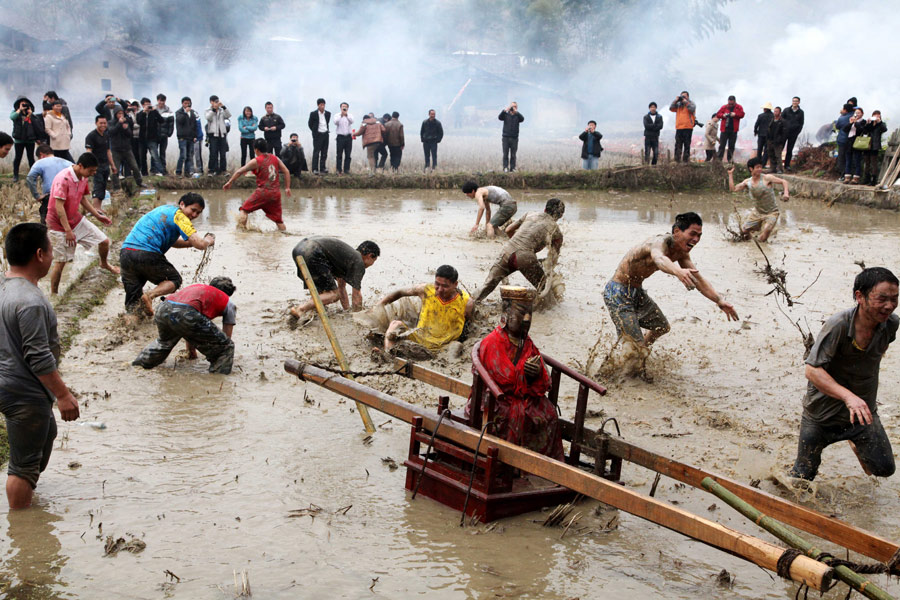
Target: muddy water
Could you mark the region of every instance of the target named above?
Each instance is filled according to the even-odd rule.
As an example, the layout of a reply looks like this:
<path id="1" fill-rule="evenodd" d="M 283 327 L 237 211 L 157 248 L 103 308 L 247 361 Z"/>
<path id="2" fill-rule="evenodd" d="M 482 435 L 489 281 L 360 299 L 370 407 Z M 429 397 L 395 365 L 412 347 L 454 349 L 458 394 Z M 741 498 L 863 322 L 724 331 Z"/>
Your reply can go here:
<path id="1" fill-rule="evenodd" d="M 322 192 L 285 201 L 286 237 L 255 214 L 251 222 L 259 231 L 236 233 L 233 224 L 241 193 L 205 193 L 210 206 L 195 225 L 218 234 L 207 275 L 228 274 L 237 282 L 236 370 L 230 377 L 207 375 L 205 361 L 187 362 L 181 350 L 153 372 L 128 365 L 155 333 L 149 322 L 130 332 L 117 325 L 124 294 L 116 289 L 88 320 L 62 367 L 65 380 L 82 394 L 82 422 L 105 422 L 106 429 L 62 423 L 52 462 L 39 483 L 36 509 L 0 516 L 0 581 L 10 580 L 0 597 L 75 598 L 233 598 L 233 572 L 248 571 L 254 598 L 489 598 L 656 597 L 793 598 L 796 588 L 751 565 L 624 513 L 608 530 L 611 514 L 594 515 L 595 501 L 579 505 L 580 521 L 567 533 L 541 527 L 539 513 L 506 520 L 494 528 L 458 526 L 459 515 L 423 497 L 412 501 L 403 489 L 404 469 L 390 470 L 383 457 L 403 463 L 409 427 L 372 412 L 378 431 L 368 445 L 353 404 L 283 374 L 282 361 L 289 356 L 329 364 L 331 350 L 318 322 L 290 331 L 280 312 L 304 295 L 290 260 L 290 250 L 304 234 L 336 234 L 354 245 L 367 238 L 379 242 L 383 255 L 364 277 L 363 292 L 367 305 L 395 286 L 426 282 L 440 263 L 454 264 L 470 291 L 479 285 L 500 248 L 500 242 L 469 238 L 474 206 L 458 192 Z M 756 246 L 727 242 L 723 226 L 733 208 L 731 195 L 558 193 L 568 203 L 563 228 L 566 240 L 558 268 L 568 284 L 564 303 L 535 317 L 531 335 L 541 349 L 580 366 L 599 337 L 602 355 L 612 343 L 613 330 L 602 301 L 602 286 L 629 245 L 667 229 L 675 213 L 695 209 L 707 219 L 703 240 L 692 253 L 699 270 L 736 306 L 743 322 L 729 324 L 713 304 L 669 277 L 655 275 L 646 286 L 673 324 L 648 361 L 655 382 L 611 380 L 606 398 L 593 397 L 591 408 L 617 416 L 628 439 L 746 481 L 760 477 L 763 488 L 779 491 L 766 477 L 783 471 L 792 458 L 803 390 L 802 345 L 794 320 L 816 333 L 823 318 L 848 305 L 856 260 L 893 267 L 900 214 L 791 200 L 779 233 L 765 247 L 771 261 L 788 271 L 788 288 L 795 295 L 819 278 L 784 317 L 756 269 L 762 261 Z M 826 450 L 816 496 L 800 500 L 892 539 L 900 538 L 898 478 L 876 482 L 863 475 L 846 444 Z M 735 528 L 758 533 L 713 497 L 663 479 L 656 496 Z M 880 415 L 893 439 L 897 439 L 898 354 L 890 351 L 883 362 Z M 376 369 L 350 315 L 334 312 L 334 324 L 356 369 Z M 369 378 L 367 382 L 418 404 L 433 405 L 435 390 L 389 378 Z M 103 557 L 107 535 L 142 538 L 148 545 L 143 553 Z M 168 256 L 190 282 L 201 256 L 197 251 L 172 250 Z M 646 493 L 653 479 L 649 472 L 625 466 L 625 484 Z M 518 192 L 519 211 L 541 209 L 547 194 Z M 467 378 L 468 365 L 457 359 L 438 357 L 437 369 Z M 735 577 L 732 589 L 717 587 L 715 577 L 723 567 Z M 314 504 L 316 516 L 288 516 Z M 565 389 L 564 411 L 572 412 L 572 390 Z"/>

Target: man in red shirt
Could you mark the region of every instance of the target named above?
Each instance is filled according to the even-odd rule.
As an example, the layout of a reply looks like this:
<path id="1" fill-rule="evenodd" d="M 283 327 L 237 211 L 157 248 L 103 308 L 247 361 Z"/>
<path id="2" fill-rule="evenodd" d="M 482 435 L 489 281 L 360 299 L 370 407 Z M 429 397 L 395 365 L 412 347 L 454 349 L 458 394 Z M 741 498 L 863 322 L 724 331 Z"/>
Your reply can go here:
<path id="1" fill-rule="evenodd" d="M 254 143 L 254 150 L 256 157 L 235 172 L 223 186 L 223 190 L 228 190 L 236 179 L 249 171 L 253 171 L 256 176 L 257 188 L 239 209 L 238 224 L 239 228 L 245 229 L 249 213 L 262 209 L 267 217 L 275 223 L 279 231 L 285 232 L 286 228 L 283 222 L 281 201 L 279 171 L 283 174 L 285 182 L 285 192 L 287 196 L 291 196 L 290 183 L 291 179 L 289 171 L 280 158 L 268 152 L 268 145 L 264 139 L 256 139 Z"/>
<path id="2" fill-rule="evenodd" d="M 720 144 L 717 155 L 719 160 L 722 160 L 727 146 L 727 161 L 731 163 L 734 152 L 737 137 L 739 129 L 739 122 L 745 115 L 744 110 L 740 104 L 736 104 L 736 97 L 732 95 L 728 97 L 728 103 L 722 106 L 716 114 L 720 121 Z"/>
<path id="3" fill-rule="evenodd" d="M 108 255 L 110 244 L 109 238 L 80 213 L 79 206 L 106 225 L 110 225 L 112 221 L 101 209 L 95 208 L 90 198 L 89 180 L 93 177 L 98 168 L 98 159 L 91 153 L 84 153 L 79 158 L 76 164 L 59 172 L 52 183 L 46 220 L 53 249 L 53 265 L 51 273 L 51 294 L 57 295 L 62 273 L 66 263 L 74 260 L 76 245 L 80 244 L 87 249 L 98 247 L 100 267 L 119 275 L 119 268 L 109 264 Z"/>
<path id="4" fill-rule="evenodd" d="M 212 279 L 209 284 L 193 284 L 167 296 L 156 311 L 154 319 L 158 330 L 158 339 L 142 350 L 132 365 L 150 369 L 162 363 L 182 338 L 185 339 L 189 359 L 196 359 L 198 349 L 210 363 L 209 373 L 230 374 L 233 364 L 234 344 L 231 338 L 236 320 L 236 307 L 230 298 L 236 289 L 230 278 L 220 276 Z M 222 316 L 222 331 L 211 320 Z"/>

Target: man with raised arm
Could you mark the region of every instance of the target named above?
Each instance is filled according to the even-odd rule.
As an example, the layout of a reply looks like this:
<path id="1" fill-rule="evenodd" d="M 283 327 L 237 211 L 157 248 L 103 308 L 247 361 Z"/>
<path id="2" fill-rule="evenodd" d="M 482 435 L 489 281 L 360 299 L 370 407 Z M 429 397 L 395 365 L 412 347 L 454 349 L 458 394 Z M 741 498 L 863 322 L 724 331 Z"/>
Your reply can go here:
<path id="1" fill-rule="evenodd" d="M 236 179 L 242 176 L 247 172 L 252 171 L 256 177 L 257 187 L 253 194 L 240 206 L 237 226 L 245 230 L 249 213 L 262 209 L 267 217 L 275 223 L 279 231 L 287 232 L 282 217 L 282 209 L 279 170 L 285 180 L 285 194 L 291 197 L 291 175 L 284 163 L 276 156 L 268 152 L 268 142 L 264 139 L 256 139 L 254 143 L 255 158 L 238 169 L 223 186 L 223 190 L 228 190 Z"/>
<path id="2" fill-rule="evenodd" d="M 715 290 L 710 282 L 703 278 L 690 258 L 690 252 L 700 240 L 702 233 L 702 218 L 693 211 L 677 215 L 670 234 L 654 237 L 630 249 L 618 266 L 614 275 L 604 288 L 604 300 L 616 329 L 620 341 L 625 337 L 643 350 L 645 359 L 651 345 L 660 337 L 670 330 L 666 317 L 642 287 L 643 281 L 658 271 L 674 276 L 690 291 L 697 290 L 717 305 L 726 315 L 729 320 L 738 320 L 738 316 L 733 306 L 722 298 Z M 646 336 L 641 329 L 650 331 Z"/>
<path id="3" fill-rule="evenodd" d="M 775 196 L 774 186 L 779 185 L 783 187 L 782 200 L 787 202 L 790 198 L 788 182 L 776 176 L 763 173 L 763 161 L 757 156 L 748 161 L 747 165 L 751 176 L 735 186 L 733 179 L 734 166 L 728 169 L 729 188 L 733 193 L 746 189 L 755 206 L 743 217 L 740 225 L 742 239 L 749 239 L 752 232 L 760 230 L 759 241 L 764 243 L 773 232 L 778 223 L 780 212 Z"/>

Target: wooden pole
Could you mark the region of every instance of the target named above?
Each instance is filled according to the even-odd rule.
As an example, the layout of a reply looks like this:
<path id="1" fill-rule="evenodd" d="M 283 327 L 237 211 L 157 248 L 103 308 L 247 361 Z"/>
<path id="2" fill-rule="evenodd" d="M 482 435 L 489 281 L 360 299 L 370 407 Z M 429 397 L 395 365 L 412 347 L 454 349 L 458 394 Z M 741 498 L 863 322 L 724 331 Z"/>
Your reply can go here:
<path id="1" fill-rule="evenodd" d="M 669 458 L 617 437 L 607 437 L 609 454 L 651 470 L 697 488 L 702 488 L 702 480 L 708 476 L 739 497 L 789 525 L 882 562 L 888 562 L 900 548 L 898 544 L 859 528 L 809 508 L 796 504 L 764 491 L 686 463 Z M 401 369 L 408 363 L 400 358 L 393 363 L 399 373 L 467 399 L 471 388 L 467 383 L 415 364 L 409 367 L 409 373 Z M 585 429 L 585 444 L 596 447 L 595 433 Z M 563 428 L 574 427 L 570 422 L 560 419 Z M 545 361 L 553 360 L 545 356 Z"/>
<path id="2" fill-rule="evenodd" d="M 338 340 L 334 332 L 312 277 L 302 255 L 297 255 L 296 261 L 313 301 L 340 367 L 344 373 L 349 372 L 349 364 L 341 348 Z M 366 406 L 357 401 L 356 406 L 367 433 L 373 434 L 376 430 Z"/>
<path id="3" fill-rule="evenodd" d="M 790 546 L 801 551 L 809 557 L 814 558 L 820 555 L 822 551 L 800 536 L 791 531 L 782 523 L 764 514 L 723 487 L 710 478 L 705 478 L 702 482 L 703 487 L 725 502 L 740 513 Z M 871 582 L 866 577 L 855 572 L 843 565 L 834 566 L 835 576 L 863 595 L 874 600 L 893 600 L 892 596 Z"/>
<path id="4" fill-rule="evenodd" d="M 493 447 L 498 448 L 498 457 L 503 463 L 554 482 L 563 486 L 752 562 L 764 568 L 774 571 L 784 549 L 754 537 L 735 531 L 664 502 L 643 495 L 562 462 L 550 458 L 491 435 L 484 435 L 482 448 Z M 414 417 L 421 417 L 426 428 L 435 429 L 438 417 L 421 407 L 410 404 L 384 393 L 321 369 L 290 360 L 284 363 L 286 371 L 341 395 L 355 400 L 400 420 L 411 423 Z M 790 579 L 821 591 L 827 590 L 832 578 L 832 569 L 826 565 L 805 556 L 800 556 L 791 564 Z M 444 419 L 440 429 L 441 436 L 471 450 L 475 449 L 479 442 L 479 430 Z"/>

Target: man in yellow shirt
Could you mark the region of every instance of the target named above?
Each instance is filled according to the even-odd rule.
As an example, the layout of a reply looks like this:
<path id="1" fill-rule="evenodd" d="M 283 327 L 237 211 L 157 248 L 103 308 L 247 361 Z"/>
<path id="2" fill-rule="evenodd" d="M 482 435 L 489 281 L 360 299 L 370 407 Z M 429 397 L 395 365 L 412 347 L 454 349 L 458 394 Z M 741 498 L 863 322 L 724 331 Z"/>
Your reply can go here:
<path id="1" fill-rule="evenodd" d="M 436 270 L 434 284 L 425 284 L 394 290 L 379 301 L 379 305 L 387 305 L 403 297 L 418 296 L 422 299 L 422 305 L 415 330 L 407 337 L 410 341 L 420 344 L 430 351 L 434 351 L 459 338 L 462 333 L 466 320 L 471 319 L 474 308 L 474 303 L 467 292 L 458 289 L 458 271 L 450 265 L 442 265 Z M 385 333 L 384 347 L 387 352 L 397 344 L 398 333 L 407 326 L 403 321 L 393 320 Z"/>

